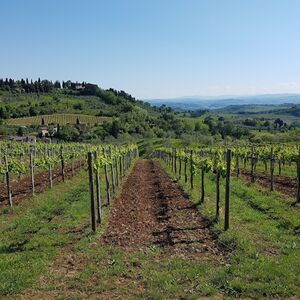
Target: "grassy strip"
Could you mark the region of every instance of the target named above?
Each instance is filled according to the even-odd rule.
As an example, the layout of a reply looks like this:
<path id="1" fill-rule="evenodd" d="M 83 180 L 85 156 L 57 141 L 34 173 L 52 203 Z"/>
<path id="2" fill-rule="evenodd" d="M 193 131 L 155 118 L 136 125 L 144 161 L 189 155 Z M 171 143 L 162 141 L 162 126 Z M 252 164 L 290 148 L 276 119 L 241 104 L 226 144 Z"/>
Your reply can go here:
<path id="1" fill-rule="evenodd" d="M 89 297 L 113 299 L 197 299 L 200 295 L 207 296 L 211 296 L 219 292 L 210 282 L 215 270 L 211 263 L 203 261 L 189 261 L 179 258 L 161 258 L 159 249 L 155 247 L 150 248 L 146 251 L 129 252 L 115 247 L 105 246 L 90 242 L 79 246 L 74 254 L 81 263 L 69 276 L 65 277 L 63 283 L 59 274 L 47 280 L 47 284 L 43 288 L 43 294 L 49 293 L 52 297 L 55 289 L 55 296 L 59 298 L 70 298 L 71 294 L 73 298 L 80 299 L 85 299 Z"/>
<path id="2" fill-rule="evenodd" d="M 281 227 L 292 230 L 296 234 L 300 234 L 300 214 L 298 209 L 292 206 L 286 204 L 291 204 L 295 201 L 290 202 L 290 198 L 286 197 L 279 193 L 269 191 L 265 189 L 262 189 L 257 185 L 246 184 L 245 188 L 242 180 L 233 179 L 232 184 L 232 191 L 237 197 L 246 201 L 248 205 L 255 209 L 263 212 L 267 215 L 272 219 L 276 219 Z"/>
<path id="3" fill-rule="evenodd" d="M 281 174 L 282 176 L 286 176 L 294 178 L 297 178 L 297 166 L 295 162 L 293 162 L 290 166 L 288 163 L 282 164 L 282 170 Z M 264 163 L 263 162 L 259 160 L 256 166 L 257 173 L 258 172 L 259 172 L 263 174 L 265 171 Z M 279 177 L 279 168 L 277 160 L 274 166 L 275 167 L 274 171 L 274 175 L 278 175 Z M 268 160 L 267 165 L 267 170 L 266 175 L 269 176 L 270 176 L 270 163 Z M 250 170 L 251 170 L 251 165 L 249 161 L 247 164 L 247 169 Z M 241 167 L 243 167 L 243 163 L 241 163 Z"/>
<path id="4" fill-rule="evenodd" d="M 300 242 L 299 237 L 296 233 L 299 228 L 299 212 L 288 207 L 278 199 L 278 195 L 259 191 L 255 185 L 246 186 L 241 180 L 233 179 L 231 187 L 231 229 L 223 233 L 223 218 L 219 224 L 214 224 L 214 228 L 219 234 L 219 242 L 233 251 L 232 252 L 228 266 L 217 272 L 212 280 L 213 285 L 229 296 L 240 297 L 266 298 L 300 296 L 299 276 L 300 262 L 299 246 Z M 202 214 L 213 221 L 215 210 L 215 188 L 214 175 L 206 177 L 206 195 L 205 202 L 199 206 Z M 197 204 L 199 200 L 200 182 L 199 174 L 195 178 L 195 187 L 193 191 L 182 180 L 178 181 L 184 189 Z M 172 176 L 170 169 L 162 162 L 163 168 Z M 221 198 L 224 199 L 224 182 L 222 182 L 222 191 Z M 223 200 L 220 207 L 224 208 Z M 223 208 L 220 215 L 223 216 Z"/>
<path id="5" fill-rule="evenodd" d="M 85 235 L 90 231 L 84 226 L 88 223 L 89 209 L 89 201 L 88 186 L 85 172 L 81 172 L 79 175 L 64 184 L 62 183 L 42 194 L 25 201 L 8 213 L 0 216 L 0 295 L 14 294 L 18 293 L 32 285 L 43 271 L 59 252 L 60 248 L 71 242 L 80 235 Z"/>

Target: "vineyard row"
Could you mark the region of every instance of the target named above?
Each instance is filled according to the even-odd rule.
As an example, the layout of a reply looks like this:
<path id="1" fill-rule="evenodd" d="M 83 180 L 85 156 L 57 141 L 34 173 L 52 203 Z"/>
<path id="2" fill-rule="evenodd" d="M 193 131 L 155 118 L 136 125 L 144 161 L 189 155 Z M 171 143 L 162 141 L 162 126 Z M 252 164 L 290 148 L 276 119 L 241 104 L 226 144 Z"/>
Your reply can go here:
<path id="1" fill-rule="evenodd" d="M 163 160 L 180 179 L 183 177 L 186 184 L 189 180 L 191 190 L 194 188 L 194 178 L 196 174 L 200 174 L 201 182 L 201 186 L 200 203 L 203 203 L 205 198 L 205 175 L 210 172 L 215 173 L 216 191 L 216 211 L 215 218 L 218 223 L 220 216 L 220 180 L 222 177 L 226 179 L 225 188 L 225 205 L 224 228 L 226 231 L 229 227 L 230 184 L 230 180 L 233 172 L 235 172 L 238 178 L 240 175 L 240 162 L 244 161 L 244 168 L 249 161 L 251 169 L 251 181 L 255 183 L 256 175 L 256 166 L 259 160 L 265 164 L 269 164 L 270 191 L 274 191 L 274 175 L 275 163 L 284 164 L 294 162 L 297 167 L 297 188 L 296 203 L 300 203 L 300 152 L 298 147 L 292 146 L 293 147 L 285 146 L 285 148 L 275 147 L 258 147 L 224 148 L 187 149 L 165 148 L 160 148 L 153 153 L 153 156 L 158 159 Z"/>

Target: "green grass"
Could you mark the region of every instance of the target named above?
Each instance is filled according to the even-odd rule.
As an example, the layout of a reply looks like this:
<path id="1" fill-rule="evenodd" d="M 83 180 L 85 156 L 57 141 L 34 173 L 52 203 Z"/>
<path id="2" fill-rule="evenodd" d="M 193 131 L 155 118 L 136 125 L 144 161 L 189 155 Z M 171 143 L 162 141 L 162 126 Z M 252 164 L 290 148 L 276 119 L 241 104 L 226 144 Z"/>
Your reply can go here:
<path id="1" fill-rule="evenodd" d="M 111 117 L 100 117 L 87 115 L 77 114 L 55 114 L 51 115 L 46 115 L 30 117 L 19 118 L 11 119 L 7 120 L 7 124 L 10 125 L 21 125 L 25 126 L 34 125 L 41 125 L 42 123 L 42 117 L 44 120 L 46 125 L 47 124 L 56 124 L 65 125 L 69 123 L 70 124 L 76 124 L 77 120 L 77 118 L 79 119 L 80 123 L 91 124 L 101 124 L 104 122 L 111 121 Z"/>
<path id="2" fill-rule="evenodd" d="M 62 184 L 51 191 L 23 203 L 10 214 L 0 215 L 1 238 L 0 271 L 0 295 L 22 293 L 26 287 L 34 287 L 31 291 L 64 299 L 68 298 L 81 299 L 100 296 L 104 298 L 141 299 L 197 299 L 201 297 L 217 297 L 224 294 L 226 298 L 249 298 L 260 299 L 300 297 L 300 270 L 299 231 L 300 225 L 299 210 L 285 204 L 290 200 L 279 194 L 262 191 L 255 185 L 247 185 L 239 179 L 232 178 L 230 231 L 223 232 L 224 183 L 222 179 L 221 223 L 213 225 L 212 229 L 218 234 L 218 242 L 230 252 L 225 265 L 216 265 L 211 261 L 189 260 L 178 257 L 163 257 L 158 246 L 153 246 L 144 251 L 128 251 L 99 243 L 99 238 L 107 228 L 109 215 L 105 214 L 104 223 L 100 226 L 96 235 L 86 235 L 74 244 L 67 254 L 74 258 L 74 266 L 66 277 L 63 272 L 49 272 L 48 265 L 57 255 L 61 248 L 74 240 L 74 233 L 70 230 L 86 224 L 88 215 L 88 194 L 85 174 L 67 183 L 68 189 Z M 199 206 L 201 213 L 213 222 L 215 211 L 215 193 L 214 174 L 206 176 L 206 195 L 205 202 Z M 199 198 L 200 182 L 198 174 L 195 179 L 195 187 L 192 191 L 181 179 L 180 183 L 196 204 Z M 170 169 L 162 162 L 163 167 L 171 175 Z M 37 281 L 43 273 L 43 282 Z"/>
<path id="3" fill-rule="evenodd" d="M 81 173 L 73 179 L 64 184 L 62 183 L 52 189 L 40 195 L 27 200 L 22 203 L 11 211 L 3 212 L 0 216 L 0 295 L 14 294 L 18 293 L 31 286 L 54 258 L 58 255 L 60 248 L 69 243 L 72 243 L 76 235 L 73 231 L 74 228 L 82 228 L 81 234 L 87 234 L 88 230 L 82 226 L 88 223 L 89 210 L 88 209 L 89 198 L 88 187 L 85 173 Z"/>
<path id="4" fill-rule="evenodd" d="M 299 237 L 300 219 L 300 214 L 298 209 L 286 205 L 289 199 L 283 200 L 284 196 L 274 193 L 260 191 L 256 185 L 247 185 L 241 181 L 233 178 L 231 186 L 230 231 L 223 232 L 223 217 L 220 224 L 215 224 L 214 228 L 219 234 L 219 242 L 233 251 L 228 265 L 221 270 L 216 272 L 213 281 L 213 285 L 228 296 L 239 297 L 264 298 L 282 298 L 294 296 L 300 296 L 300 278 L 298 270 L 300 269 L 300 241 Z M 205 216 L 213 221 L 215 213 L 215 190 L 214 175 L 212 174 L 206 177 L 206 196 L 204 204 L 200 205 L 200 210 Z M 179 182 L 195 202 L 199 202 L 200 179 L 197 175 L 195 179 L 196 185 L 193 191 L 183 181 Z M 222 199 L 224 199 L 224 182 L 222 182 Z M 221 204 L 221 216 L 223 216 L 224 200 Z M 170 173 L 169 168 L 163 163 L 164 168 Z"/>
<path id="5" fill-rule="evenodd" d="M 287 163 L 283 165 L 282 163 L 281 175 L 295 178 L 297 177 L 297 167 L 296 163 L 292 162 L 290 166 L 288 163 Z M 264 163 L 262 161 L 258 161 L 256 168 L 257 172 L 264 173 L 265 171 Z M 279 166 L 278 162 L 276 162 L 274 167 L 274 175 L 279 175 Z M 267 173 L 266 173 L 269 177 L 270 173 L 270 163 L 268 160 L 267 165 Z M 252 163 L 248 162 L 246 167 L 249 171 L 251 168 L 251 164 Z M 243 163 L 242 162 L 240 167 L 243 167 Z"/>
<path id="6" fill-rule="evenodd" d="M 45 295 L 49 294 L 61 299 L 70 298 L 70 292 L 75 299 L 84 299 L 90 296 L 96 296 L 112 298 L 131 299 L 169 299 L 173 298 L 192 299 L 197 299 L 200 295 L 205 296 L 215 295 L 219 292 L 213 284 L 216 268 L 210 262 L 198 260 L 193 261 L 183 259 L 178 257 L 172 258 L 162 257 L 159 249 L 155 246 L 149 248 L 145 251 L 128 251 L 115 247 L 98 244 L 96 238 L 83 240 L 79 246 L 74 249 L 72 253 L 81 264 L 71 271 L 72 275 L 64 277 L 62 282 L 61 273 L 52 273 L 46 274 L 46 279 L 45 284 L 38 288 Z"/>

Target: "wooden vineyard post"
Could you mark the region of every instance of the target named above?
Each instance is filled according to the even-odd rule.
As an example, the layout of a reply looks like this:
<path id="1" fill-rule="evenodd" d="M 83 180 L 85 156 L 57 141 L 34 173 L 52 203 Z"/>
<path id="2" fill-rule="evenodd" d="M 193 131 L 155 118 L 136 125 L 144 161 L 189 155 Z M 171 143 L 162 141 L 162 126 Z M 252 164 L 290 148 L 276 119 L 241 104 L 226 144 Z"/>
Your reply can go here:
<path id="1" fill-rule="evenodd" d="M 114 164 L 112 156 L 112 150 L 110 146 L 110 158 L 111 162 L 110 165 L 111 169 L 111 173 L 112 187 L 113 193 L 115 193 L 116 187 L 115 179 L 114 168 Z"/>
<path id="2" fill-rule="evenodd" d="M 96 232 L 96 225 L 95 212 L 94 193 L 94 187 L 93 168 L 93 162 L 92 153 L 90 152 L 88 152 L 88 165 L 89 179 L 90 197 L 90 207 L 91 225 L 92 231 Z"/>
<path id="3" fill-rule="evenodd" d="M 126 174 L 126 170 L 125 166 L 126 162 L 126 155 L 124 155 L 123 158 L 123 178 Z"/>
<path id="4" fill-rule="evenodd" d="M 128 151 L 126 155 L 127 157 L 126 172 L 126 174 L 130 166 L 131 158 L 131 153 L 129 150 L 129 153 Z"/>
<path id="5" fill-rule="evenodd" d="M 34 174 L 34 170 L 33 155 L 32 151 L 30 151 L 30 167 L 31 181 L 32 191 L 32 195 L 36 194 L 35 193 L 35 187 Z"/>
<path id="6" fill-rule="evenodd" d="M 131 164 L 131 152 L 130 150 L 127 154 L 127 167 L 126 172 L 127 172 Z"/>
<path id="7" fill-rule="evenodd" d="M 174 150 L 174 171 L 177 176 L 177 158 L 176 147 Z"/>
<path id="8" fill-rule="evenodd" d="M 192 190 L 194 188 L 193 181 L 193 174 L 194 176 L 193 171 L 194 171 L 193 168 L 193 150 L 191 150 L 190 153 L 190 186 Z"/>
<path id="9" fill-rule="evenodd" d="M 115 159 L 115 163 L 116 177 L 115 175 L 116 182 L 116 186 L 119 186 L 119 179 L 118 164 L 118 159 L 116 155 Z"/>
<path id="10" fill-rule="evenodd" d="M 200 203 L 203 203 L 205 199 L 205 173 L 204 166 L 202 166 L 201 169 L 201 192 Z M 200 153 L 201 157 L 203 157 L 205 155 L 203 150 L 202 149 Z"/>
<path id="11" fill-rule="evenodd" d="M 255 160 L 254 155 L 254 149 L 252 146 L 251 155 L 251 182 L 254 183 L 255 181 L 255 176 L 254 172 L 255 174 L 254 167 L 254 158 Z"/>
<path id="12" fill-rule="evenodd" d="M 220 221 L 219 220 L 220 203 L 220 172 L 221 171 L 217 170 L 216 177 L 216 222 Z"/>
<path id="13" fill-rule="evenodd" d="M 298 183 L 297 194 L 296 202 L 299 203 L 300 203 L 300 149 L 299 147 L 299 151 L 297 163 L 297 179 Z"/>
<path id="14" fill-rule="evenodd" d="M 182 173 L 182 161 L 180 156 L 179 158 L 179 179 L 181 179 Z"/>
<path id="15" fill-rule="evenodd" d="M 281 176 L 282 170 L 282 162 L 280 158 L 278 161 L 278 168 L 279 176 Z"/>
<path id="16" fill-rule="evenodd" d="M 62 145 L 60 151 L 61 167 L 61 172 L 63 183 L 65 180 L 65 167 L 64 158 L 63 151 L 63 147 Z"/>
<path id="17" fill-rule="evenodd" d="M 229 218 L 230 200 L 230 189 L 231 163 L 232 153 L 231 155 L 231 150 L 227 150 L 226 161 L 226 178 L 225 197 L 225 214 L 224 229 L 225 231 L 229 229 Z"/>
<path id="18" fill-rule="evenodd" d="M 120 182 L 122 178 L 122 154 L 120 154 L 119 165 L 119 170 Z"/>
<path id="19" fill-rule="evenodd" d="M 271 152 L 270 165 L 270 191 L 273 191 L 274 189 L 274 159 L 273 148 L 271 148 Z"/>
<path id="20" fill-rule="evenodd" d="M 171 169 L 173 173 L 174 171 L 174 151 L 172 147 L 171 156 Z"/>
<path id="21" fill-rule="evenodd" d="M 10 182 L 10 177 L 8 163 L 8 159 L 6 155 L 5 156 L 5 160 L 6 172 L 5 176 L 6 178 L 7 192 L 9 204 L 12 208 L 13 203 L 12 202 L 12 192 Z"/>
<path id="22" fill-rule="evenodd" d="M 101 197 L 101 185 L 99 173 L 100 170 L 99 169 L 95 169 L 95 173 L 96 189 L 96 194 L 97 212 L 97 223 L 99 223 L 100 224 L 102 220 L 102 214 Z M 96 162 L 98 159 L 98 154 L 96 150 L 94 153 L 94 158 Z"/>
<path id="23" fill-rule="evenodd" d="M 110 192 L 110 185 L 109 181 L 108 172 L 107 164 L 104 164 L 105 178 L 106 182 L 106 186 L 107 200 L 108 205 L 110 205 L 110 199 L 111 201 Z M 106 156 L 105 150 L 103 147 L 103 155 Z"/>
<path id="24" fill-rule="evenodd" d="M 115 160 L 113 159 L 112 150 L 110 147 L 109 152 L 110 150 L 111 167 L 111 173 L 113 188 L 113 192 L 115 192 L 117 184 L 116 183 L 116 177 L 115 173 L 114 164 Z M 118 168 L 119 167 L 115 168 L 118 169 Z"/>
<path id="25" fill-rule="evenodd" d="M 125 177 L 126 175 L 126 166 L 127 162 L 126 164 L 127 159 L 127 155 L 125 153 L 123 156 L 123 173 Z"/>
<path id="26" fill-rule="evenodd" d="M 125 173 L 126 175 L 129 168 L 130 154 L 128 151 L 125 155 Z"/>
<path id="27" fill-rule="evenodd" d="M 128 153 L 124 154 L 124 166 L 123 164 L 124 169 L 124 173 L 126 176 L 127 172 L 128 160 Z"/>
<path id="28" fill-rule="evenodd" d="M 44 149 L 44 158 L 46 158 L 48 153 L 47 144 L 45 144 Z"/>
<path id="29" fill-rule="evenodd" d="M 48 168 L 48 173 L 49 187 L 51 188 L 53 187 L 52 172 L 52 168 L 51 161 L 49 161 Z M 48 150 L 48 156 L 50 159 L 51 154 L 50 150 Z"/>
<path id="30" fill-rule="evenodd" d="M 238 179 L 240 177 L 240 173 L 239 160 L 239 156 L 237 153 L 236 160 L 236 175 Z"/>
<path id="31" fill-rule="evenodd" d="M 184 171 L 185 183 L 187 183 L 187 179 L 188 181 L 187 176 L 187 157 L 185 157 L 184 160 Z"/>
<path id="32" fill-rule="evenodd" d="M 205 198 L 205 188 L 204 183 L 205 173 L 204 168 L 201 168 L 201 194 L 200 203 L 203 203 Z"/>

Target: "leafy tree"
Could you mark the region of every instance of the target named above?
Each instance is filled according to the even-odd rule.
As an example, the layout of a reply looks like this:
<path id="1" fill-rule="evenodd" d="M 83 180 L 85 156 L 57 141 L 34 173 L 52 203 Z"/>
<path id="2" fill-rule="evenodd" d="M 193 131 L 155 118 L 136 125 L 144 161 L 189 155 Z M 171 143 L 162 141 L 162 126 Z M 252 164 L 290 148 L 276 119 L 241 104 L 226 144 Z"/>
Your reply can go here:
<path id="1" fill-rule="evenodd" d="M 5 119 L 9 118 L 9 115 L 7 111 L 4 107 L 1 107 L 0 110 L 0 117 L 1 119 Z"/>
<path id="2" fill-rule="evenodd" d="M 76 103 L 78 104 L 74 104 L 73 107 L 74 109 L 78 110 L 82 110 L 83 108 L 82 104 L 80 103 Z"/>
<path id="3" fill-rule="evenodd" d="M 32 105 L 29 109 L 29 116 L 36 116 L 38 113 L 34 107 Z"/>
<path id="4" fill-rule="evenodd" d="M 24 131 L 23 127 L 19 127 L 17 131 L 17 135 L 19 136 L 23 136 L 24 135 Z"/>
<path id="5" fill-rule="evenodd" d="M 59 89 L 61 89 L 61 85 L 59 81 L 55 81 L 54 86 L 54 88 Z"/>
<path id="6" fill-rule="evenodd" d="M 116 138 L 117 138 L 120 130 L 120 125 L 118 121 L 116 120 L 114 120 L 111 125 L 111 127 L 110 134 Z"/>
<path id="7" fill-rule="evenodd" d="M 274 122 L 275 126 L 278 127 L 276 126 L 281 127 L 284 125 L 284 121 L 279 118 L 277 118 Z"/>
<path id="8" fill-rule="evenodd" d="M 78 141 L 79 137 L 80 134 L 78 130 L 75 126 L 69 125 L 65 125 L 64 127 L 59 130 L 59 132 L 57 132 L 56 137 L 65 141 Z"/>

